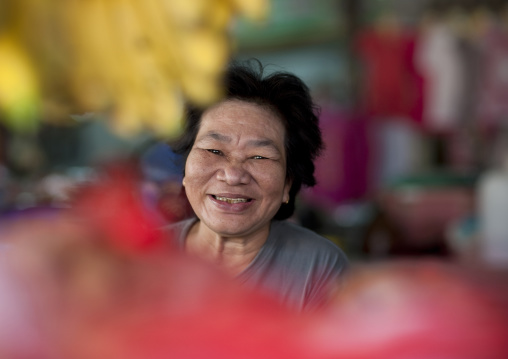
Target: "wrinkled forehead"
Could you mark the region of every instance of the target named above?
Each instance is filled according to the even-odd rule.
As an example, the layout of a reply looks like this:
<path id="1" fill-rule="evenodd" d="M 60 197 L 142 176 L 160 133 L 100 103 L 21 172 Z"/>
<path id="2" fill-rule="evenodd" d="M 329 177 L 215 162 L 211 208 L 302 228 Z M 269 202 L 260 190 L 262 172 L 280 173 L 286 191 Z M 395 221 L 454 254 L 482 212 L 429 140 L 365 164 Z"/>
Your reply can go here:
<path id="1" fill-rule="evenodd" d="M 284 141 L 286 132 L 284 124 L 278 113 L 269 106 L 265 104 L 235 99 L 230 99 L 219 103 L 209 108 L 202 114 L 198 134 L 215 130 L 221 130 L 233 133 L 243 133 L 256 134 L 261 137 L 267 137 Z"/>

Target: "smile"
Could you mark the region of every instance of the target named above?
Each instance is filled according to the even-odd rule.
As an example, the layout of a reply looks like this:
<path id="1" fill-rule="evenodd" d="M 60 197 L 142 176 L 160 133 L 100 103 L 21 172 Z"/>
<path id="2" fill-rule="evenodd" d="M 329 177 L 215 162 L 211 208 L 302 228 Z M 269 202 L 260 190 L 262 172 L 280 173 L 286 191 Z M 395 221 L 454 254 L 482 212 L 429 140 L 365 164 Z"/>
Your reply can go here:
<path id="1" fill-rule="evenodd" d="M 242 198 L 231 198 L 227 197 L 213 196 L 216 200 L 229 203 L 231 204 L 242 203 L 250 202 L 251 200 L 252 199 Z"/>

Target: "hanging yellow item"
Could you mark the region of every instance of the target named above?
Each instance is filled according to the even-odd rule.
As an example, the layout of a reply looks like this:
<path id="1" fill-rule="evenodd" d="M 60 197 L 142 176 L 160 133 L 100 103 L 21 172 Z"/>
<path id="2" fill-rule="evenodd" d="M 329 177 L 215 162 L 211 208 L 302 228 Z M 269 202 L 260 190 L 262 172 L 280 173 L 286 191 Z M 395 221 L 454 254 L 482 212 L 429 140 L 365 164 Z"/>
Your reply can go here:
<path id="1" fill-rule="evenodd" d="M 5 115 L 1 117 L 14 128 L 21 130 L 33 128 L 35 119 L 52 117 L 52 113 L 43 111 L 48 108 L 68 109 L 69 115 L 93 112 L 103 114 L 117 133 L 127 136 L 147 130 L 164 137 L 173 136 L 180 131 L 185 101 L 205 106 L 221 97 L 221 76 L 231 56 L 231 43 L 230 24 L 237 15 L 256 21 L 264 19 L 268 12 L 268 0 L 4 0 L 5 9 L 12 12 L 4 19 L 9 19 L 9 26 L 3 24 L 0 16 L 0 37 L 4 28 L 15 32 L 18 41 L 0 46 L 0 107 Z M 36 60 L 35 68 L 29 63 Z"/>
<path id="2" fill-rule="evenodd" d="M 0 117 L 10 129 L 22 131 L 33 131 L 37 125 L 37 121 L 39 102 L 39 90 L 35 72 L 33 67 L 29 58 L 20 46 L 9 37 L 5 36 L 0 39 Z"/>

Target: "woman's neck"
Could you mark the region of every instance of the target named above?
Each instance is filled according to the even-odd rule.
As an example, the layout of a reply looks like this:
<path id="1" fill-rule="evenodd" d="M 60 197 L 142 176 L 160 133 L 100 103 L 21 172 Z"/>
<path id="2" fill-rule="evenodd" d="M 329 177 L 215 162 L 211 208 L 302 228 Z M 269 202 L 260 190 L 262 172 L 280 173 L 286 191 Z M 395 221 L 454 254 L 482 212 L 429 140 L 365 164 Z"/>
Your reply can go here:
<path id="1" fill-rule="evenodd" d="M 216 264 L 223 268 L 229 273 L 233 275 L 237 275 L 247 268 L 256 256 L 268 238 L 269 230 L 269 226 L 265 230 L 259 231 L 249 236 L 237 237 L 225 237 L 213 232 L 204 225 L 201 221 L 197 221 L 192 227 L 187 235 L 185 243 L 185 251 L 190 254 Z"/>

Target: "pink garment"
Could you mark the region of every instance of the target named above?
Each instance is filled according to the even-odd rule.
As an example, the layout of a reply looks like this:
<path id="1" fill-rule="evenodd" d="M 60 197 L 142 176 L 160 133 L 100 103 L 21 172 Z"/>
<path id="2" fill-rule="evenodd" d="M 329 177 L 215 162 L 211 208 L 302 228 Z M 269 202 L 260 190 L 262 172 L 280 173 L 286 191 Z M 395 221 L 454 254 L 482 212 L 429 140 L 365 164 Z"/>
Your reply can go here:
<path id="1" fill-rule="evenodd" d="M 367 191 L 368 171 L 368 142 L 367 121 L 360 118 L 354 118 L 336 109 L 323 108 L 320 118 L 320 126 L 322 130 L 324 143 L 326 147 L 324 153 L 317 159 L 315 173 L 317 186 L 303 191 L 303 195 L 306 201 L 323 208 L 331 208 L 344 201 L 362 198 Z"/>
<path id="2" fill-rule="evenodd" d="M 387 117 L 395 117 L 408 118 L 416 122 L 421 122 L 422 114 L 422 79 L 414 65 L 414 53 L 417 42 L 414 33 L 407 31 L 401 31 L 397 33 L 382 33 L 373 29 L 366 29 L 361 32 L 356 40 L 356 46 L 357 52 L 363 64 L 363 105 L 368 116 L 380 118 Z"/>

